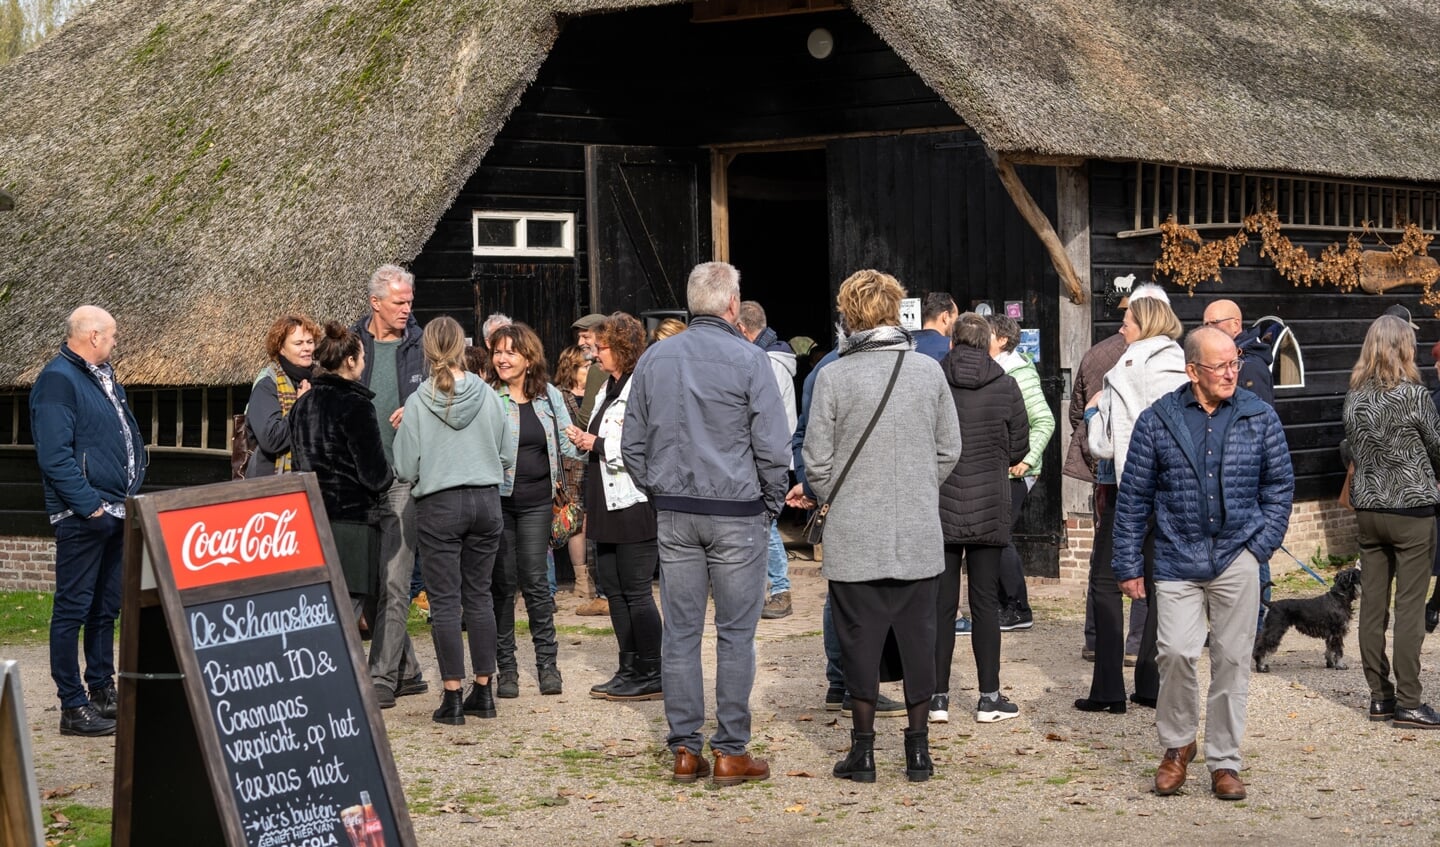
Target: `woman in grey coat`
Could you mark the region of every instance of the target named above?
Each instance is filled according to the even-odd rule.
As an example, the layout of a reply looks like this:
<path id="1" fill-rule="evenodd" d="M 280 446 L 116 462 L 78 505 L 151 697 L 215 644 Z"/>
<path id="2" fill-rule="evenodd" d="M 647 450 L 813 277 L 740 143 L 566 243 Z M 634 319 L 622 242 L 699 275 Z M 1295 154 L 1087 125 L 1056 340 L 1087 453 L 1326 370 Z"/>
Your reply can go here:
<path id="1" fill-rule="evenodd" d="M 855 273 L 840 288 L 837 305 L 849 335 L 841 342 L 840 359 L 817 373 L 803 452 L 808 481 L 821 501 L 829 505 L 822 574 L 829 582 L 830 602 L 853 707 L 852 748 L 834 768 L 835 776 L 861 782 L 874 782 L 874 722 L 881 656 L 892 631 L 902 661 L 908 726 L 905 732 L 906 774 L 911 781 L 925 781 L 934 772 L 928 749 L 928 706 L 934 687 L 935 608 L 938 577 L 945 567 L 939 514 L 939 489 L 960 456 L 960 431 L 954 404 L 938 363 L 926 356 L 913 354 L 913 340 L 899 325 L 899 306 L 905 290 L 890 276 L 869 269 Z M 894 373 L 895 386 L 868 439 L 857 449 Z M 853 455 L 854 461 L 837 493 L 836 480 Z"/>

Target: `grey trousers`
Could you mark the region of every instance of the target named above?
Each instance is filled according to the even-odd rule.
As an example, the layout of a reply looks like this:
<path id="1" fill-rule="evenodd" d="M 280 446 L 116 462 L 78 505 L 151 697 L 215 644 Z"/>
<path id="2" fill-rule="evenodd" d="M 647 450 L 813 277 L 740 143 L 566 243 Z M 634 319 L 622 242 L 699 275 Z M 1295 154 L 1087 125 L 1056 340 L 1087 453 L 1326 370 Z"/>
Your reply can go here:
<path id="1" fill-rule="evenodd" d="M 421 672 L 406 626 L 410 603 L 409 589 L 414 566 L 417 546 L 415 503 L 411 495 L 411 485 L 397 480 L 389 489 L 379 525 L 381 537 L 379 588 L 376 619 L 372 624 L 372 643 L 369 658 L 369 670 L 374 683 L 395 690 L 400 682 Z"/>
<path id="2" fill-rule="evenodd" d="M 1357 537 L 1361 552 L 1361 601 L 1358 630 L 1361 657 L 1372 700 L 1394 699 L 1401 708 L 1417 708 L 1424 702 L 1420 674 L 1420 653 L 1424 638 L 1424 609 L 1436 539 L 1436 521 L 1432 518 L 1406 516 L 1357 510 Z M 1391 660 L 1386 656 L 1386 629 L 1390 605 L 1392 581 L 1394 586 L 1393 672 Z"/>
<path id="3" fill-rule="evenodd" d="M 717 636 L 715 693 L 717 729 L 711 740 L 712 749 L 731 756 L 745 753 L 751 734 L 750 698 L 756 667 L 754 637 L 765 598 L 766 566 L 769 528 L 765 516 L 717 516 L 661 511 L 657 512 L 660 571 L 660 595 L 663 614 L 662 669 L 665 711 L 669 727 L 667 744 L 673 752 L 682 746 L 699 755 L 704 746 L 705 692 L 701 650 L 708 600 L 713 593 Z"/>
<path id="4" fill-rule="evenodd" d="M 1209 770 L 1240 770 L 1239 747 L 1245 728 L 1251 660 L 1255 635 L 1255 611 L 1259 603 L 1258 561 L 1246 550 L 1212 581 L 1157 581 L 1155 602 L 1150 611 L 1157 616 L 1157 661 L 1160 677 L 1156 714 L 1159 741 L 1164 748 L 1181 748 L 1196 739 L 1199 717 L 1197 666 L 1201 651 L 1205 648 L 1207 611 L 1209 620 L 1211 681 L 1207 698 L 1204 755 Z"/>

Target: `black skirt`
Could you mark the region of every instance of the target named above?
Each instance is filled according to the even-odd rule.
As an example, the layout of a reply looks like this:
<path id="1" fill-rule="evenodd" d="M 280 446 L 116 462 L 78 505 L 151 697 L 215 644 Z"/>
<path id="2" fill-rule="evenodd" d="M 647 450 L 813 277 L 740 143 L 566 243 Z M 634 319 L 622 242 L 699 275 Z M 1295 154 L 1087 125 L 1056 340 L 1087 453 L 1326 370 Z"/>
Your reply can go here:
<path id="1" fill-rule="evenodd" d="M 939 576 L 915 581 L 889 579 L 864 582 L 829 582 L 829 591 L 833 624 L 840 643 L 842 664 L 847 686 L 853 698 L 869 701 L 877 699 L 882 676 L 887 682 L 895 678 L 893 667 L 882 675 L 882 665 L 893 665 L 897 654 L 904 681 L 906 705 L 928 701 L 934 692 L 936 622 L 935 607 Z"/>

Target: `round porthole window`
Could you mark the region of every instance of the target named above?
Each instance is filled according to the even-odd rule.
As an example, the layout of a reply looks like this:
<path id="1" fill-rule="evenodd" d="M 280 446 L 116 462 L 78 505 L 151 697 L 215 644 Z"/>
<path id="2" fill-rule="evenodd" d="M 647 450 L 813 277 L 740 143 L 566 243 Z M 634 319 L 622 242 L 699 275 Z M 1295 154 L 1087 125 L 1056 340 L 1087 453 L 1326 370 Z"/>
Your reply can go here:
<path id="1" fill-rule="evenodd" d="M 824 28 L 817 28 L 810 33 L 806 43 L 809 54 L 816 59 L 822 60 L 830 56 L 834 48 L 834 41 L 831 32 Z"/>

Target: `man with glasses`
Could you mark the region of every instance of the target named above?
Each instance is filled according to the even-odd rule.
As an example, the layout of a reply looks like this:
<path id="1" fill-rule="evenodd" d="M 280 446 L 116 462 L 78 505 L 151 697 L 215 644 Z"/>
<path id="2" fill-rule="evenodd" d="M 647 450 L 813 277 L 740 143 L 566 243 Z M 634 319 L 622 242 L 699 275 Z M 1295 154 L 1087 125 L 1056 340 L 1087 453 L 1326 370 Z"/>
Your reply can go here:
<path id="1" fill-rule="evenodd" d="M 1204 325 L 1214 327 L 1223 331 L 1233 339 L 1238 349 L 1242 363 L 1237 385 L 1254 393 L 1268 405 L 1274 406 L 1271 339 L 1260 336 L 1256 328 L 1246 329 L 1239 306 L 1231 300 L 1221 299 L 1208 304 L 1203 316 Z"/>
<path id="2" fill-rule="evenodd" d="M 1145 596 L 1142 547 L 1150 517 L 1155 516 L 1155 602 L 1150 611 L 1158 616 L 1157 662 L 1161 679 L 1155 714 L 1159 738 L 1166 751 L 1153 779 L 1157 796 L 1179 792 L 1195 754 L 1199 714 L 1197 664 L 1206 643 L 1208 611 L 1211 681 L 1207 700 L 1205 759 L 1217 799 L 1242 800 L 1247 791 L 1238 776 L 1254 638 L 1253 615 L 1259 603 L 1258 566 L 1280 546 L 1287 528 L 1294 492 L 1293 472 L 1283 429 L 1274 410 L 1236 382 L 1242 366 L 1234 341 L 1219 327 L 1199 327 L 1186 336 L 1184 348 L 1189 383 L 1160 398 L 1137 418 L 1120 487 L 1114 527 L 1114 570 L 1122 592 L 1133 598 Z"/>

